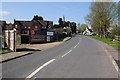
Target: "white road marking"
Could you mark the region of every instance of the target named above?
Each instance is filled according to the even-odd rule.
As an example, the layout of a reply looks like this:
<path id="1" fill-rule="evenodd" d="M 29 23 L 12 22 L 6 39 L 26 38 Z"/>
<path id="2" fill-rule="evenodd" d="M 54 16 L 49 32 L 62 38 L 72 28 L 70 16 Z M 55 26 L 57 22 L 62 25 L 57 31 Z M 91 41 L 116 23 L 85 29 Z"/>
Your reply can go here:
<path id="1" fill-rule="evenodd" d="M 73 47 L 75 48 L 79 45 L 80 41 L 79 40 L 78 44 L 77 44 Z M 81 39 L 80 37 L 79 39 Z"/>
<path id="2" fill-rule="evenodd" d="M 80 37 L 79 39 L 81 39 Z"/>
<path id="3" fill-rule="evenodd" d="M 69 54 L 72 50 L 69 51 L 62 56 L 63 57 L 64 57 Z"/>
<path id="4" fill-rule="evenodd" d="M 116 66 L 116 62 L 114 61 L 112 61 L 112 62 L 115 67 L 115 68 L 117 71 L 118 73 L 118 66 Z"/>
<path id="5" fill-rule="evenodd" d="M 42 69 L 54 61 L 56 60 L 54 59 L 53 59 L 49 61 L 44 64 L 37 69 L 28 76 L 25 78 L 31 78 Z"/>
<path id="6" fill-rule="evenodd" d="M 79 40 L 78 44 L 77 44 L 73 47 L 75 48 L 79 45 L 80 41 Z"/>
<path id="7" fill-rule="evenodd" d="M 107 49 L 104 48 L 106 47 L 103 47 L 102 45 L 98 44 L 98 45 L 102 46 L 101 47 L 101 48 L 105 49 L 105 50 L 105 51 L 109 58 L 112 62 L 112 63 L 115 68 L 117 72 L 119 72 L 119 68 L 117 64 L 110 53 L 109 53 Z M 91 39 L 92 39 L 92 38 L 91 37 Z"/>
<path id="8" fill-rule="evenodd" d="M 79 45 L 75 45 L 74 48 L 75 48 Z"/>

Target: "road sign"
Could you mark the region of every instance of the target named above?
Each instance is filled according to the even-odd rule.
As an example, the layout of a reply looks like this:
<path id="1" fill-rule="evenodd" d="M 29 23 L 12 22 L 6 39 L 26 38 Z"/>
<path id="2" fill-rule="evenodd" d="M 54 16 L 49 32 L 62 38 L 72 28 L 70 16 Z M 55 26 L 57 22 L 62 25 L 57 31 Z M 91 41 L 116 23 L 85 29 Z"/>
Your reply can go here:
<path id="1" fill-rule="evenodd" d="M 54 32 L 47 32 L 47 36 L 53 36 L 54 34 Z"/>

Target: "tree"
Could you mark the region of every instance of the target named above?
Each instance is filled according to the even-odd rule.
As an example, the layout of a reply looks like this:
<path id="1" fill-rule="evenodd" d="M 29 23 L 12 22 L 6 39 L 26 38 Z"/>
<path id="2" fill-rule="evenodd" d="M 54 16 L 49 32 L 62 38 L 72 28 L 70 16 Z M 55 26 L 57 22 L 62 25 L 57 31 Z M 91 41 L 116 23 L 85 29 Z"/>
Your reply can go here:
<path id="1" fill-rule="evenodd" d="M 37 16 L 34 16 L 33 20 L 43 20 L 43 17 L 41 16 L 35 15 Z"/>
<path id="2" fill-rule="evenodd" d="M 114 39 L 116 35 L 117 36 L 120 36 L 120 27 L 113 27 L 113 29 L 111 31 L 111 38 Z"/>
<path id="3" fill-rule="evenodd" d="M 81 32 L 85 31 L 85 30 L 87 26 L 87 24 L 81 24 L 79 30 L 80 28 Z"/>
<path id="4" fill-rule="evenodd" d="M 107 30 L 110 26 L 110 23 L 116 20 L 118 15 L 117 14 L 117 3 L 113 2 L 93 2 L 91 5 L 90 9 L 91 13 L 86 17 L 88 18 L 86 18 L 88 22 L 92 25 L 93 30 L 99 34 L 101 38 L 103 36 L 106 37 L 107 35 Z"/>
<path id="5" fill-rule="evenodd" d="M 62 18 L 59 18 L 58 22 L 60 27 L 63 27 L 63 22 Z"/>
<path id="6" fill-rule="evenodd" d="M 6 30 L 12 30 L 13 29 L 13 25 L 11 23 L 9 24 L 8 24 L 5 26 Z"/>
<path id="7" fill-rule="evenodd" d="M 65 21 L 63 25 L 65 28 L 66 26 L 70 27 L 70 21 L 65 22 L 67 21 Z"/>
<path id="8" fill-rule="evenodd" d="M 76 26 L 77 27 L 75 22 L 71 22 L 70 26 L 71 25 L 72 34 L 74 34 L 75 33 L 76 35 L 76 28 L 77 30 Z"/>

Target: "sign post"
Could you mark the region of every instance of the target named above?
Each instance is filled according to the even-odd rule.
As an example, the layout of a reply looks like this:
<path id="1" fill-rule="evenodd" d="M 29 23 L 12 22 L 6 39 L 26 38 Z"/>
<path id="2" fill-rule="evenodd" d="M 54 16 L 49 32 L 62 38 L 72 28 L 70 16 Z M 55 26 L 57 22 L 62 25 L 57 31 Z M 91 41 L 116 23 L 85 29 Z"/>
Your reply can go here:
<path id="1" fill-rule="evenodd" d="M 47 42 L 50 42 L 51 41 L 51 37 L 54 35 L 54 32 L 47 32 Z"/>

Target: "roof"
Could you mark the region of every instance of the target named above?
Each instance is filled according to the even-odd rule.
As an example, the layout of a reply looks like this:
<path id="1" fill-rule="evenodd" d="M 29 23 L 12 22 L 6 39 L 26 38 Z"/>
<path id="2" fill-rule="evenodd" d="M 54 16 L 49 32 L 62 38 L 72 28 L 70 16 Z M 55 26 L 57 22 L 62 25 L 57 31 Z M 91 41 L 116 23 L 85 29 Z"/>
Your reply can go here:
<path id="1" fill-rule="evenodd" d="M 87 29 L 91 32 L 93 32 L 92 29 L 91 29 L 87 27 Z"/>
<path id="2" fill-rule="evenodd" d="M 39 23 L 43 25 L 47 25 L 47 23 L 43 20 L 38 20 Z"/>
<path id="3" fill-rule="evenodd" d="M 18 22 L 21 26 L 28 27 L 32 25 L 32 21 L 16 21 L 14 22 Z"/>

